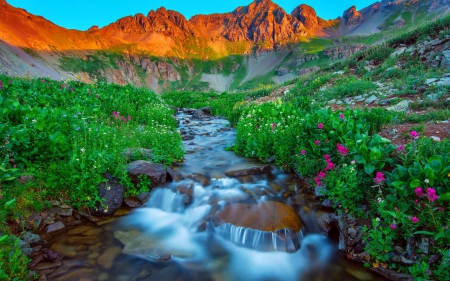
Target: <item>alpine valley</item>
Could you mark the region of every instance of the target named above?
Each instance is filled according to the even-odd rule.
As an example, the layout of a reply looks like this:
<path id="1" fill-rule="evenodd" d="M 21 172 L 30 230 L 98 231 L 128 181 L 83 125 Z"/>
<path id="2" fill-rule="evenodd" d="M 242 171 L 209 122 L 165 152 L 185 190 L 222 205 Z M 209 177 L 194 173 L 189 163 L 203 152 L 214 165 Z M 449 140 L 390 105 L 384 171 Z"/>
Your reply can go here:
<path id="1" fill-rule="evenodd" d="M 290 14 L 271 0 L 256 0 L 229 13 L 204 15 L 196 15 L 188 19 L 179 13 L 162 7 L 145 15 L 141 14 L 124 17 L 104 27 L 93 26 L 87 31 L 71 30 L 56 25 L 42 17 L 31 14 L 25 10 L 11 6 L 4 0 L 0 0 L 0 73 L 13 76 L 49 77 L 53 79 L 75 78 L 88 83 L 100 81 L 122 85 L 127 84 L 148 88 L 160 93 L 177 90 L 213 91 L 220 92 L 254 88 L 261 84 L 278 84 L 307 73 L 363 50 L 374 44 L 379 44 L 407 30 L 412 29 L 450 12 L 450 0 L 399 0 L 394 2 L 382 0 L 360 10 L 353 6 L 344 11 L 341 17 L 331 20 L 323 20 L 312 7 L 300 3 Z"/>

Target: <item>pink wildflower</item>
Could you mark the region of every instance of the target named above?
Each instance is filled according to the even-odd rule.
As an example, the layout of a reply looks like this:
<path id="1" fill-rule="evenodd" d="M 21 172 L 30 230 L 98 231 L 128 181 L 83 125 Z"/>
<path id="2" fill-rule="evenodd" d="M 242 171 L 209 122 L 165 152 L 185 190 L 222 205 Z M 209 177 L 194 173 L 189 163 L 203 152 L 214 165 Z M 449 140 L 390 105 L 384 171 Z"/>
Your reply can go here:
<path id="1" fill-rule="evenodd" d="M 320 181 L 320 177 L 315 177 L 315 179 L 314 179 L 317 186 L 321 186 L 322 185 Z"/>
<path id="2" fill-rule="evenodd" d="M 8 84 L 12 84 L 12 82 L 14 81 L 10 80 L 9 79 Z"/>
<path id="3" fill-rule="evenodd" d="M 301 154 L 304 155 L 306 154 L 306 150 L 301 150 Z"/>
<path id="4" fill-rule="evenodd" d="M 356 160 L 352 160 L 351 163 L 352 164 L 356 164 Z"/>
<path id="5" fill-rule="evenodd" d="M 99 99 L 99 95 L 97 94 L 96 93 L 96 98 Z"/>
<path id="6" fill-rule="evenodd" d="M 324 157 L 327 161 L 328 160 L 330 159 L 330 155 L 329 154 L 325 154 Z"/>
<path id="7" fill-rule="evenodd" d="M 342 146 L 339 142 L 337 145 L 337 150 L 340 155 L 341 153 L 341 156 L 346 156 L 349 152 L 349 151 L 346 147 Z"/>
<path id="8" fill-rule="evenodd" d="M 325 158 L 327 163 L 327 167 L 323 170 L 325 171 L 332 170 L 335 166 L 334 162 L 333 164 L 330 158 L 329 154 L 327 154 L 323 157 Z"/>
<path id="9" fill-rule="evenodd" d="M 413 222 L 411 223 L 415 223 L 419 222 L 419 220 L 416 216 L 412 217 L 409 219 Z"/>
<path id="10" fill-rule="evenodd" d="M 89 94 L 92 92 L 90 88 L 88 91 Z"/>
<path id="11" fill-rule="evenodd" d="M 2 90 L 3 86 L 3 84 L 1 80 L 0 81 L 0 90 Z"/>
<path id="12" fill-rule="evenodd" d="M 417 187 L 414 191 L 415 191 L 415 193 L 418 197 L 422 197 L 425 196 L 421 187 Z"/>
<path id="13" fill-rule="evenodd" d="M 440 197 L 436 195 L 436 190 L 432 188 L 428 188 L 427 191 L 428 196 L 427 194 L 427 196 L 429 201 L 432 202 L 433 202 L 439 198 Z"/>
<path id="14" fill-rule="evenodd" d="M 325 126 L 321 123 L 319 123 L 318 126 L 319 129 L 323 129 L 324 127 Z"/>
<path id="15" fill-rule="evenodd" d="M 410 137 L 414 139 L 415 140 L 419 138 L 420 135 L 421 134 L 415 131 L 413 131 L 410 133 Z"/>
<path id="16" fill-rule="evenodd" d="M 274 129 L 275 131 L 276 125 L 275 123 L 271 123 L 271 127 L 273 131 Z"/>
<path id="17" fill-rule="evenodd" d="M 400 152 L 404 152 L 405 150 L 405 146 L 403 145 L 401 145 L 397 147 L 396 150 Z"/>
<path id="18" fill-rule="evenodd" d="M 129 121 L 133 118 L 131 116 L 128 116 L 128 121 Z"/>
<path id="19" fill-rule="evenodd" d="M 392 223 L 391 222 L 390 228 L 392 229 L 396 229 L 396 224 Z"/>
<path id="20" fill-rule="evenodd" d="M 325 178 L 326 174 L 327 173 L 325 173 L 321 171 L 322 172 L 319 172 L 318 176 L 321 178 Z"/>
<path id="21" fill-rule="evenodd" d="M 314 141 L 315 145 L 319 145 L 320 143 L 320 141 L 318 140 L 316 140 Z"/>
<path id="22" fill-rule="evenodd" d="M 345 119 L 345 115 L 342 113 L 340 113 L 339 117 L 342 121 L 343 120 Z"/>
<path id="23" fill-rule="evenodd" d="M 40 82 L 45 83 L 45 80 L 43 79 L 40 80 L 42 81 Z"/>
<path id="24" fill-rule="evenodd" d="M 61 86 L 62 89 L 64 89 L 68 88 L 68 85 L 65 83 L 64 82 Z"/>
<path id="25" fill-rule="evenodd" d="M 381 184 L 383 180 L 384 181 L 385 179 L 384 174 L 381 172 L 377 172 L 376 175 L 377 176 L 373 179 L 375 180 L 377 184 Z"/>

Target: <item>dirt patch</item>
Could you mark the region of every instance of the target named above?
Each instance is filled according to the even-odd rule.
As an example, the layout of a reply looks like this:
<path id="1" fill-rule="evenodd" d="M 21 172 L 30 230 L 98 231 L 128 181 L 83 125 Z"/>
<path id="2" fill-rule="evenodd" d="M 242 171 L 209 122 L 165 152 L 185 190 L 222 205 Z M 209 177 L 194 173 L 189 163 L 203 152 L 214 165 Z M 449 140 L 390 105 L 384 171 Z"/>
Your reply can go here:
<path id="1" fill-rule="evenodd" d="M 410 132 L 416 127 L 423 126 L 423 134 L 420 136 L 429 137 L 437 137 L 441 140 L 446 139 L 444 138 L 450 139 L 450 123 L 438 123 L 431 122 L 427 123 L 420 124 L 416 123 L 406 123 L 397 125 L 393 125 L 385 126 L 379 134 L 383 137 L 391 140 L 394 145 L 405 145 L 413 140 L 409 136 Z"/>

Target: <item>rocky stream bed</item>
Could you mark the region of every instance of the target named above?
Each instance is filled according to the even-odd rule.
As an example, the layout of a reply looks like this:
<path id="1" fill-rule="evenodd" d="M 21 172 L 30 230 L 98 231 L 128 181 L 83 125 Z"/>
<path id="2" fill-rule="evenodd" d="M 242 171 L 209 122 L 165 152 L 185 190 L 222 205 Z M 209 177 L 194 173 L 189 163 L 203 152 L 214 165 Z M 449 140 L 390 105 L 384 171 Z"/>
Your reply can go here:
<path id="1" fill-rule="evenodd" d="M 350 253 L 348 259 L 364 259 L 364 245 L 361 239 L 364 222 L 334 215 L 325 202 L 319 204 L 314 193 L 295 175 L 284 173 L 272 165 L 240 157 L 225 149 L 235 138 L 234 130 L 228 127 L 226 120 L 210 116 L 207 109 L 197 110 L 184 109 L 177 114 L 186 151 L 185 160 L 176 164 L 171 168 L 141 160 L 129 164 L 129 176 L 137 183 L 140 174 L 146 175 L 152 179 L 152 190 L 137 197 L 124 198 L 124 188 L 113 177 L 106 175 L 108 182 L 100 186 L 100 195 L 106 199 L 105 206 L 85 212 L 75 210 L 57 201 L 53 201 L 54 208 L 44 213 L 34 213 L 25 223 L 39 235 L 29 232 L 21 236 L 22 250 L 33 259 L 30 266 L 34 272 L 40 275 L 40 280 L 88 281 L 123 280 L 326 280 L 387 280 L 365 269 L 358 263 L 354 263 L 339 255 Z M 151 150 L 139 149 L 141 155 L 151 155 Z M 335 241 L 327 237 L 336 237 Z"/>

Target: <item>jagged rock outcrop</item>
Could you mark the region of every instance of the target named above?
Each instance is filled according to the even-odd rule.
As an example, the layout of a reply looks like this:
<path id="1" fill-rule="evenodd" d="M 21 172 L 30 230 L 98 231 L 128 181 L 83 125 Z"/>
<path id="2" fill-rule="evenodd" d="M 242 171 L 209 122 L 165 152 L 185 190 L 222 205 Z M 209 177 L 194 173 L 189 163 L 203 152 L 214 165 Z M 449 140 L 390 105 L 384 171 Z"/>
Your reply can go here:
<path id="1" fill-rule="evenodd" d="M 289 63 L 293 66 L 298 66 L 308 61 L 319 59 L 319 56 L 317 54 L 314 54 L 310 55 L 304 55 L 293 60 Z"/>
<path id="2" fill-rule="evenodd" d="M 361 44 L 356 44 L 354 45 L 345 45 L 336 47 L 328 48 L 322 51 L 322 54 L 330 58 L 335 60 L 338 59 L 344 59 L 360 51 L 362 51 L 368 48 L 368 46 Z"/>
<path id="3" fill-rule="evenodd" d="M 309 29 L 313 29 L 319 26 L 319 19 L 314 9 L 306 4 L 302 4 L 297 7 L 292 11 L 291 15 L 297 19 L 298 21 L 302 22 L 305 27 Z"/>
<path id="4" fill-rule="evenodd" d="M 94 31 L 99 30 L 99 26 L 95 25 L 91 26 L 88 30 L 89 31 Z"/>
<path id="5" fill-rule="evenodd" d="M 349 26 L 361 24 L 364 20 L 363 15 L 359 12 L 357 11 L 355 6 L 353 6 L 351 7 L 345 11 L 344 11 L 342 19 L 343 19 L 345 25 Z"/>
<path id="6" fill-rule="evenodd" d="M 319 70 L 320 68 L 321 67 L 313 66 L 315 67 L 305 68 L 299 69 L 296 74 L 299 76 L 308 74 Z"/>

